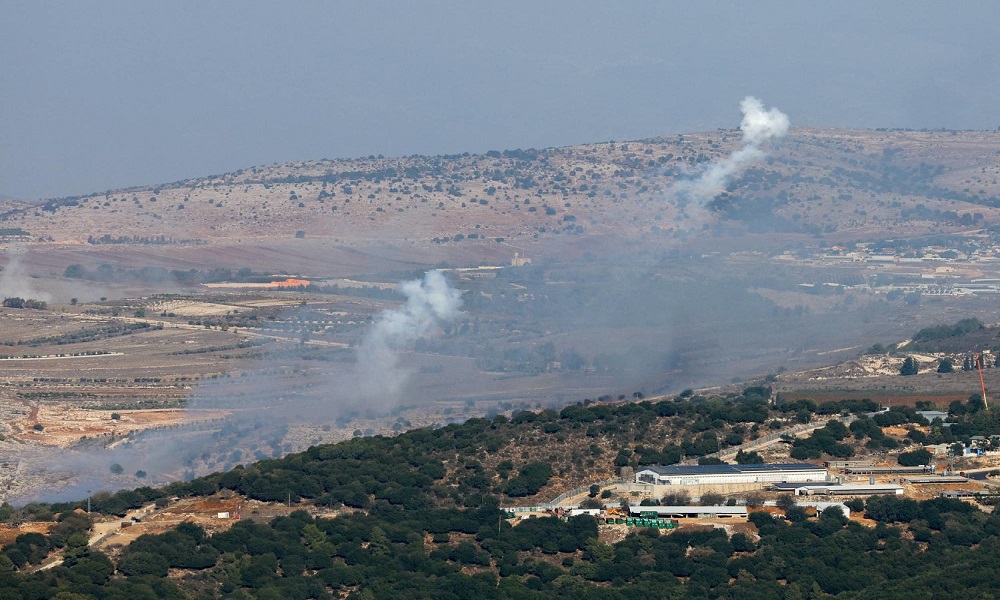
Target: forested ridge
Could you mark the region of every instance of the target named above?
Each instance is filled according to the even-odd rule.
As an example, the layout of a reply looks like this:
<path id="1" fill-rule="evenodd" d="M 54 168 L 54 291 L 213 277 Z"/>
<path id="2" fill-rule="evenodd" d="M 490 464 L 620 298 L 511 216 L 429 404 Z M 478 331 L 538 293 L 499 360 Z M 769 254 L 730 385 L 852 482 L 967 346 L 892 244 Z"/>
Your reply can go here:
<path id="1" fill-rule="evenodd" d="M 145 535 L 110 556 L 87 547 L 88 516 L 73 511 L 83 504 L 33 505 L 5 513 L 61 520 L 49 534 L 24 533 L 0 552 L 0 598 L 74 598 L 605 598 L 801 598 L 990 597 L 1000 585 L 993 557 L 1000 546 L 1000 516 L 987 515 L 968 502 L 939 499 L 923 502 L 884 496 L 851 506 L 875 522 L 874 528 L 849 520 L 833 509 L 814 517 L 796 506 L 779 515 L 751 513 L 759 535 L 684 528 L 663 535 L 657 530 L 635 529 L 619 544 L 598 541 L 599 524 L 590 516 L 528 519 L 513 527 L 500 506 L 546 500 L 571 483 L 591 483 L 623 466 L 669 462 L 710 453 L 712 448 L 768 433 L 773 425 L 846 412 L 864 413 L 873 403 L 859 400 L 817 405 L 806 400 L 769 406 L 767 388 L 748 388 L 741 394 L 707 398 L 686 393 L 674 399 L 620 404 L 582 403 L 564 408 L 477 419 L 437 429 L 419 429 L 391 437 L 362 437 L 156 489 L 148 488 L 93 496 L 93 512 L 120 514 L 133 507 L 177 496 L 204 496 L 227 490 L 265 501 L 290 501 L 303 510 L 268 521 L 246 519 L 213 536 L 191 522 L 160 535 Z M 869 424 L 861 427 L 821 429 L 804 449 L 823 453 L 829 437 L 835 445 L 886 444 Z M 984 413 L 969 411 L 960 424 L 967 433 L 986 426 Z M 315 518 L 308 511 L 315 507 L 345 507 L 351 510 L 335 518 Z M 878 420 L 904 424 L 920 417 L 898 409 Z M 32 572 L 55 549 L 65 561 L 55 568 Z"/>

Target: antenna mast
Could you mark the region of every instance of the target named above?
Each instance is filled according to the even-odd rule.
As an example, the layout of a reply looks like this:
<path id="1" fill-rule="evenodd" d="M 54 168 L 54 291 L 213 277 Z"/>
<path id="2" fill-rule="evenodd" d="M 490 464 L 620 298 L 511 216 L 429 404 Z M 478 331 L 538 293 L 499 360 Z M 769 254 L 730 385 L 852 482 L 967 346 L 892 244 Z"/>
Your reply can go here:
<path id="1" fill-rule="evenodd" d="M 982 352 L 976 355 L 977 366 L 981 385 L 981 395 L 985 410 L 988 410 L 987 398 L 985 385 L 984 381 L 983 370 L 983 363 Z"/>

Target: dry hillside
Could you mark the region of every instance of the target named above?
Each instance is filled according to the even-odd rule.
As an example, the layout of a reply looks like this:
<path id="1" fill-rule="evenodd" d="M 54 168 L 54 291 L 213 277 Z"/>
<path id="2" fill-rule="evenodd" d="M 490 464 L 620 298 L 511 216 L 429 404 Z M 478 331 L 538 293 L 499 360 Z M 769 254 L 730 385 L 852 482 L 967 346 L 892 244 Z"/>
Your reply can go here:
<path id="1" fill-rule="evenodd" d="M 321 238 L 345 244 L 387 239 L 425 243 L 496 244 L 498 239 L 516 244 L 557 235 L 613 234 L 636 238 L 655 233 L 671 238 L 700 223 L 677 224 L 678 206 L 670 184 L 740 147 L 739 132 L 722 131 L 540 150 L 519 150 L 470 155 L 322 160 L 249 168 L 235 172 L 172 183 L 52 200 L 34 208 L 15 208 L 3 215 L 4 227 L 28 232 L 31 240 L 60 244 L 101 243 L 227 243 Z M 713 206 L 729 222 L 750 230 L 814 234 L 831 232 L 844 239 L 878 236 L 905 221 L 909 232 L 949 231 L 1000 220 L 1000 133 L 837 130 L 800 129 L 768 149 L 768 159 L 745 170 Z"/>

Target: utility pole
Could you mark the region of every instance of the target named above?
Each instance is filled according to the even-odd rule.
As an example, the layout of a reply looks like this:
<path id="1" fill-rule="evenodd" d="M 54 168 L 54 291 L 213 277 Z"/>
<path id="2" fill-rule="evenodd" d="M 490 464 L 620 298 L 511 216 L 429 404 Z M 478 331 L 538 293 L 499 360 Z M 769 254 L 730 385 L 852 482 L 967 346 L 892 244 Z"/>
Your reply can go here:
<path id="1" fill-rule="evenodd" d="M 977 365 L 981 384 L 983 408 L 988 411 L 987 399 L 983 373 L 983 354 L 979 353 L 976 358 Z"/>

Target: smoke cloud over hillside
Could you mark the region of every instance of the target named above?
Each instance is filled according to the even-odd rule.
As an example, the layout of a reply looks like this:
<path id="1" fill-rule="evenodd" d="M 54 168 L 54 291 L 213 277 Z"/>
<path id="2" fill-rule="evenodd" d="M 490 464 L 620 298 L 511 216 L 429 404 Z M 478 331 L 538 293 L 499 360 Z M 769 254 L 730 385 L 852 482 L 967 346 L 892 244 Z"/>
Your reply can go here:
<path id="1" fill-rule="evenodd" d="M 676 182 L 672 187 L 672 192 L 680 200 L 702 206 L 722 193 L 732 177 L 749 164 L 761 160 L 765 155 L 760 146 L 772 139 L 783 137 L 788 131 L 790 124 L 788 117 L 776 108 L 766 109 L 760 99 L 747 95 L 739 105 L 743 115 L 741 126 L 743 147 L 721 161 L 709 164 L 692 179 L 686 179 Z"/>
<path id="2" fill-rule="evenodd" d="M 358 364 L 359 388 L 365 400 L 380 407 L 396 402 L 409 373 L 399 367 L 398 353 L 426 334 L 436 325 L 454 320 L 462 304 L 461 292 L 451 287 L 444 275 L 436 269 L 426 273 L 423 280 L 413 280 L 400 283 L 399 289 L 407 298 L 406 303 L 400 308 L 383 312 L 358 349 Z"/>

